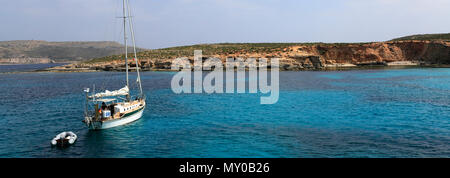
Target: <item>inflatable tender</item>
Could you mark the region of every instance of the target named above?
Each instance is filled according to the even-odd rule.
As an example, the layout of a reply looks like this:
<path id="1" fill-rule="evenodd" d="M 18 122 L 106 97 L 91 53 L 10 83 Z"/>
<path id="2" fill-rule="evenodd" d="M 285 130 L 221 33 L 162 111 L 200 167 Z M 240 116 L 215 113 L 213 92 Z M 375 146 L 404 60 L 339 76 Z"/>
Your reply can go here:
<path id="1" fill-rule="evenodd" d="M 69 146 L 73 144 L 74 144 L 77 139 L 77 135 L 75 133 L 71 132 L 63 132 L 59 134 L 51 141 L 51 144 L 52 146 L 65 147 Z"/>

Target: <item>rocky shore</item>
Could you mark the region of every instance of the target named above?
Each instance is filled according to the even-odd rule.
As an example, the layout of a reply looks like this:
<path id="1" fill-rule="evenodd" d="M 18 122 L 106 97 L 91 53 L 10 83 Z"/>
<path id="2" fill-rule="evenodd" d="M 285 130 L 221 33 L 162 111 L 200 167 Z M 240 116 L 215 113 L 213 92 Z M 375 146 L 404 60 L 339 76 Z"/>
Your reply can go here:
<path id="1" fill-rule="evenodd" d="M 314 44 L 290 44 L 274 50 L 243 50 L 237 49 L 224 52 L 207 52 L 203 54 L 204 59 L 211 58 L 217 58 L 224 62 L 228 58 L 240 58 L 244 59 L 251 58 L 265 58 L 269 59 L 276 58 L 280 58 L 280 70 L 292 71 L 305 70 L 337 70 L 345 68 L 356 68 L 378 66 L 437 66 L 448 67 L 450 63 L 450 42 L 446 41 L 426 41 L 410 40 L 408 41 L 397 41 L 366 43 L 334 44 L 326 44 L 322 43 Z M 46 71 L 61 72 L 102 71 L 125 71 L 125 66 L 123 62 L 123 56 L 110 56 L 107 61 L 99 61 L 74 64 L 47 69 Z M 170 70 L 173 59 L 180 57 L 187 57 L 192 63 L 193 59 L 193 49 L 190 55 L 186 53 L 169 57 L 153 57 L 144 52 L 139 54 L 140 61 L 140 65 L 143 71 L 147 71 Z M 130 62 L 131 69 L 136 66 Z M 156 49 L 151 54 L 159 53 Z M 160 53 L 167 53 L 167 51 L 161 50 Z M 178 52 L 173 50 L 169 52 Z"/>

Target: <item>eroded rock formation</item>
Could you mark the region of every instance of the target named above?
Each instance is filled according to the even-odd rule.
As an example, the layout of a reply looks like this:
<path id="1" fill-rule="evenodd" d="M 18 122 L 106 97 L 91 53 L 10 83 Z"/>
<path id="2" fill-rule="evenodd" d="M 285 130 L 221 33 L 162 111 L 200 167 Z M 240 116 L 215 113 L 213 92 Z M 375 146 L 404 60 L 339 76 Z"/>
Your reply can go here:
<path id="1" fill-rule="evenodd" d="M 293 45 L 277 51 L 255 53 L 238 51 L 231 54 L 222 54 L 204 55 L 205 58 L 209 57 L 218 58 L 225 62 L 227 58 L 268 58 L 266 59 L 276 58 L 280 58 L 280 70 L 320 70 L 329 68 L 362 66 L 369 65 L 450 65 L 450 42 L 444 41 L 394 41 L 392 42 L 383 42 L 352 44 L 315 44 Z M 125 69 L 122 59 L 117 59 L 112 61 L 89 64 L 73 64 L 64 68 L 84 68 L 93 70 L 122 71 Z M 155 59 L 142 57 L 140 58 L 142 70 L 171 70 L 172 59 Z M 193 62 L 193 51 L 191 56 L 184 56 Z"/>

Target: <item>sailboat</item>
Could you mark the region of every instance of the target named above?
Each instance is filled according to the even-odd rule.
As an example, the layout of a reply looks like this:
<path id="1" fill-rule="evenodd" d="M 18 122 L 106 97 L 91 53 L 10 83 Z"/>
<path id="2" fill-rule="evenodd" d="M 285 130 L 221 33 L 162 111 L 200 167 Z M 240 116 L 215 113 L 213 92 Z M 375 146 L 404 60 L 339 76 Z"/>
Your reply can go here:
<path id="1" fill-rule="evenodd" d="M 112 91 L 106 90 L 103 92 L 95 93 L 95 84 L 91 94 L 89 88 L 85 88 L 84 90 L 86 98 L 86 102 L 84 117 L 85 115 L 83 122 L 87 125 L 90 130 L 99 130 L 111 128 L 127 124 L 135 121 L 141 118 L 146 106 L 146 99 L 142 89 L 141 79 L 139 71 L 139 64 L 137 56 L 135 39 L 133 27 L 133 21 L 130 10 L 129 4 L 129 0 L 123 0 L 123 19 L 124 39 L 125 51 L 126 81 L 126 86 L 120 89 Z M 133 47 L 134 57 L 133 59 L 136 63 L 137 81 L 136 81 L 139 87 L 139 94 L 133 98 L 130 94 L 129 75 L 128 44 L 127 28 L 127 21 L 131 36 Z"/>

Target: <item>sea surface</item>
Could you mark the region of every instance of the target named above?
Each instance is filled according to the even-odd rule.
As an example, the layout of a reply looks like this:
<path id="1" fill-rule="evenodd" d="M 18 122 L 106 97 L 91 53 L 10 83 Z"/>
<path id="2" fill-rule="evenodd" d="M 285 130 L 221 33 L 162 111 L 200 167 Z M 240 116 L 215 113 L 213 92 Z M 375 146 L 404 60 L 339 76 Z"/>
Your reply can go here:
<path id="1" fill-rule="evenodd" d="M 50 63 L 48 64 L 13 64 L 1 65 L 0 63 L 0 73 L 4 73 L 19 72 L 31 72 L 37 70 L 49 68 L 59 66 L 67 64 L 65 63 Z"/>
<path id="2" fill-rule="evenodd" d="M 199 158 L 224 157 L 251 158 L 256 157 L 279 158 L 339 158 L 343 157 L 372 158 L 411 157 L 415 158 L 432 157 L 450 157 L 450 69 L 417 69 L 385 70 L 364 70 L 321 72 L 280 72 L 280 98 L 278 103 L 273 105 L 260 105 L 261 94 L 174 94 L 170 88 L 170 82 L 175 73 L 171 72 L 142 72 L 143 87 L 147 96 L 147 106 L 143 118 L 131 124 L 102 131 L 88 131 L 82 122 L 83 118 L 84 99 L 83 88 L 96 86 L 96 91 L 103 89 L 117 89 L 123 87 L 124 74 L 108 72 L 88 73 L 34 73 L 0 74 L 0 157 L 81 157 L 96 158 L 100 157 Z M 74 131 L 78 136 L 77 143 L 66 149 L 51 148 L 50 142 L 53 137 L 63 131 Z"/>

